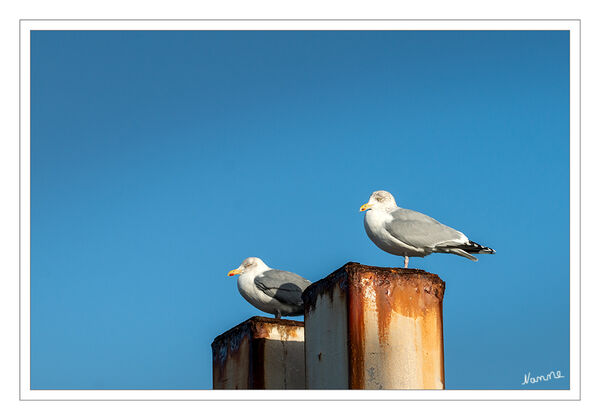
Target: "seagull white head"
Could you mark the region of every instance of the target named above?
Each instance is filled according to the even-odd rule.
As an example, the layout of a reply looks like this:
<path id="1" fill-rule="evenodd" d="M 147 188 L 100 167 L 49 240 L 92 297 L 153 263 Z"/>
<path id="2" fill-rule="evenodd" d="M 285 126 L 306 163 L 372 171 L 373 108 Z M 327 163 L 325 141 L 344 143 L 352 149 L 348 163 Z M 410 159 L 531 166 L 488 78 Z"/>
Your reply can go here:
<path id="1" fill-rule="evenodd" d="M 228 272 L 228 276 L 232 276 L 258 270 L 264 271 L 268 269 L 268 267 L 260 258 L 256 257 L 249 257 L 244 260 L 240 266 L 236 269 L 232 270 Z"/>
<path id="2" fill-rule="evenodd" d="M 394 198 L 391 193 L 386 191 L 380 190 L 372 193 L 370 197 L 368 202 L 360 207 L 360 211 L 366 211 L 371 209 L 376 210 L 390 211 L 395 209 L 397 206 Z"/>

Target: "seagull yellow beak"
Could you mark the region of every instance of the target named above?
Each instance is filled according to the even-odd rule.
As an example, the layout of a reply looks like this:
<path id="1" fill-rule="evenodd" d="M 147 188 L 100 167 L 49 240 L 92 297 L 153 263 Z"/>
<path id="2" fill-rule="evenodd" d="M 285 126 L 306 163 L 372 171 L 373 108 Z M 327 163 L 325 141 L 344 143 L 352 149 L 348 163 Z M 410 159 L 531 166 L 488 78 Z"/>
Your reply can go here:
<path id="1" fill-rule="evenodd" d="M 360 208 L 360 212 L 365 211 L 372 207 L 372 204 L 366 203 L 367 204 L 363 204 Z"/>
<path id="2" fill-rule="evenodd" d="M 230 276 L 232 276 L 237 275 L 241 273 L 241 270 L 239 269 L 235 269 L 230 271 L 229 271 L 227 275 Z"/>

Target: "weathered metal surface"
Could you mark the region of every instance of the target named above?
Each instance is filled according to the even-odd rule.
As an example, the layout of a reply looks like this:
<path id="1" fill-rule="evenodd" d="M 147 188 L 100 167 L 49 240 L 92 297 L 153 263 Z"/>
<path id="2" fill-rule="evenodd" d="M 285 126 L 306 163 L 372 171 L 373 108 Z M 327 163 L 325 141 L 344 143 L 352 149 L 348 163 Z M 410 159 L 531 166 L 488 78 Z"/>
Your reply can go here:
<path id="1" fill-rule="evenodd" d="M 213 360 L 213 389 L 305 389 L 304 342 L 304 323 L 297 321 L 260 317 L 253 317 L 222 334 L 215 338 L 212 344 Z"/>
<path id="2" fill-rule="evenodd" d="M 306 358 L 307 386 L 311 389 L 444 389 L 442 306 L 445 284 L 437 275 L 421 270 L 364 266 L 357 263 L 349 263 L 324 279 L 308 287 L 304 293 L 306 333 Z"/>
<path id="3" fill-rule="evenodd" d="M 346 292 L 340 283 L 330 282 L 329 288 L 314 290 L 313 309 L 309 311 L 310 316 L 305 316 L 305 332 L 306 384 L 308 389 L 348 389 L 348 332 L 347 317 L 339 315 L 345 312 L 345 298 Z M 305 305 L 305 315 L 308 309 Z"/>

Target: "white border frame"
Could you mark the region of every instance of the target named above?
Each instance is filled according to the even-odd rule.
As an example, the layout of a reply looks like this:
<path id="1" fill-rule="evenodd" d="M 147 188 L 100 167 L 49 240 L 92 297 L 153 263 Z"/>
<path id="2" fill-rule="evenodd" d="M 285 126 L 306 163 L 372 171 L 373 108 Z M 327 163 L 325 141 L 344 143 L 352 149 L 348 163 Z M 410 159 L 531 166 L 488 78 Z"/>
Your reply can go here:
<path id="1" fill-rule="evenodd" d="M 20 400 L 323 400 L 581 400 L 581 310 L 580 306 L 581 262 L 581 208 L 580 129 L 581 121 L 580 96 L 581 22 L 577 20 L 313 20 L 291 19 L 287 20 L 20 20 L 20 323 Z M 570 31 L 570 315 L 570 390 L 351 390 L 326 391 L 308 390 L 242 390 L 238 391 L 212 390 L 30 390 L 30 150 L 30 34 L 31 30 L 566 30 Z"/>

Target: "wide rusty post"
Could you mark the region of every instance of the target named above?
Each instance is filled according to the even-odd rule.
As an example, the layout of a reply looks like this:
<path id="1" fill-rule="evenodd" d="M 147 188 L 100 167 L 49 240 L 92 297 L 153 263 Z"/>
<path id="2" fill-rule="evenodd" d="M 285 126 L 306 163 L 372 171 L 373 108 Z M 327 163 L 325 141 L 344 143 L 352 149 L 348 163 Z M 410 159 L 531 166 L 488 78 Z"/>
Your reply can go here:
<path id="1" fill-rule="evenodd" d="M 304 338 L 304 323 L 298 321 L 260 317 L 256 316 L 249 319 L 215 338 L 212 344 L 213 364 L 213 389 L 305 389 Z"/>
<path id="2" fill-rule="evenodd" d="M 303 295 L 305 306 L 305 342 L 306 384 L 308 389 L 444 389 L 444 372 L 442 306 L 445 283 L 436 275 L 422 270 L 412 269 L 372 267 L 351 262 L 306 289 Z"/>

